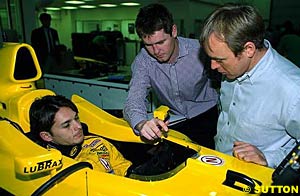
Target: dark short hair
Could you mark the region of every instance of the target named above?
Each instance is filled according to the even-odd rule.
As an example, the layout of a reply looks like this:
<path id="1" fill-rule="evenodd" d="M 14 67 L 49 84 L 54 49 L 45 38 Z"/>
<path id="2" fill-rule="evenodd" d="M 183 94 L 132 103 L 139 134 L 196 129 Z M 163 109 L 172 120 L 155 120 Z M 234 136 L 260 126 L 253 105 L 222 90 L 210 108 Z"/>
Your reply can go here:
<path id="1" fill-rule="evenodd" d="M 54 123 L 54 119 L 56 114 L 61 107 L 67 107 L 73 110 L 74 112 L 78 113 L 78 109 L 74 103 L 70 100 L 64 97 L 65 96 L 55 95 L 48 95 L 41 98 L 36 99 L 32 104 L 29 111 L 30 125 L 30 130 L 34 137 L 39 138 L 39 133 L 43 131 L 45 131 L 51 133 L 50 131 Z"/>
<path id="2" fill-rule="evenodd" d="M 174 24 L 173 17 L 166 7 L 160 4 L 154 4 L 150 4 L 146 6 L 145 6 L 140 9 L 135 22 L 136 31 L 139 37 L 141 38 L 154 34 L 155 31 L 160 31 L 158 30 L 164 29 L 165 33 L 172 35 L 172 27 Z"/>
<path id="3" fill-rule="evenodd" d="M 40 21 L 51 20 L 51 15 L 47 13 L 41 13 L 39 17 Z"/>
<path id="4" fill-rule="evenodd" d="M 245 43 L 249 41 L 255 44 L 256 48 L 260 49 L 264 47 L 263 41 L 265 34 L 265 28 L 263 18 L 255 8 L 249 5 L 235 4 L 229 3 L 231 4 L 226 4 L 217 9 L 208 16 L 204 23 L 200 39 L 201 44 L 206 48 L 210 48 L 208 41 L 209 37 L 214 32 L 218 38 L 226 43 L 231 50 L 236 56 L 241 53 L 244 49 Z"/>

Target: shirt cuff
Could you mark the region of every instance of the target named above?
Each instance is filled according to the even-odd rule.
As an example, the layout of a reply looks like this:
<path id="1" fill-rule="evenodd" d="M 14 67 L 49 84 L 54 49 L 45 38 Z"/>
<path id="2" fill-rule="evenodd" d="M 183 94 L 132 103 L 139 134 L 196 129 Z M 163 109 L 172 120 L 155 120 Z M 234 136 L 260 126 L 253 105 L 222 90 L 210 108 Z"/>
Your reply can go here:
<path id="1" fill-rule="evenodd" d="M 133 131 L 135 135 L 140 136 L 140 134 L 139 130 L 133 128 Z"/>
<path id="2" fill-rule="evenodd" d="M 278 151 L 270 151 L 264 152 L 264 155 L 267 161 L 268 167 L 275 168 L 282 162 L 286 155 L 280 150 L 276 150 Z"/>

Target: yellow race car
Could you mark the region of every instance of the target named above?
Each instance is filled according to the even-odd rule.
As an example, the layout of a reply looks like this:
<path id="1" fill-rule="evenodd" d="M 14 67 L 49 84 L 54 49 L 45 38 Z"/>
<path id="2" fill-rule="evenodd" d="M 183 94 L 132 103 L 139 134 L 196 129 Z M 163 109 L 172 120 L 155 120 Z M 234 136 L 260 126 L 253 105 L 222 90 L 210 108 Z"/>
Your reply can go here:
<path id="1" fill-rule="evenodd" d="M 112 116 L 79 96 L 73 95 L 72 100 L 78 107 L 81 121 L 87 124 L 89 133 L 96 134 L 106 138 L 116 145 L 123 155 L 135 164 L 145 161 L 153 165 L 153 171 L 149 170 L 146 175 L 137 175 L 133 174 L 128 177 L 123 177 L 94 170 L 88 162 L 78 162 L 61 154 L 57 149 L 45 149 L 30 139 L 29 110 L 31 103 L 38 97 L 55 94 L 51 91 L 46 89 L 37 89 L 35 83 L 42 75 L 36 55 L 33 49 L 30 45 L 22 43 L 4 43 L 0 51 L 0 140 L 0 195 L 34 195 L 93 195 L 155 195 L 206 195 L 210 196 L 229 195 L 258 195 L 264 191 L 263 187 L 278 187 L 273 181 L 275 177 L 286 175 L 286 171 L 291 172 L 296 171 L 290 168 L 298 163 L 298 153 L 297 148 L 284 162 L 278 170 L 241 161 L 231 156 L 206 148 L 194 143 L 187 136 L 172 130 L 156 144 L 148 144 L 135 135 L 127 123 L 122 119 Z M 163 107 L 154 114 L 161 118 L 165 117 L 167 108 Z M 157 149 L 159 147 L 165 147 L 157 154 L 154 150 L 150 153 L 141 151 L 145 149 Z M 167 147 L 172 147 L 171 153 Z M 299 191 L 290 189 L 289 191 Z"/>

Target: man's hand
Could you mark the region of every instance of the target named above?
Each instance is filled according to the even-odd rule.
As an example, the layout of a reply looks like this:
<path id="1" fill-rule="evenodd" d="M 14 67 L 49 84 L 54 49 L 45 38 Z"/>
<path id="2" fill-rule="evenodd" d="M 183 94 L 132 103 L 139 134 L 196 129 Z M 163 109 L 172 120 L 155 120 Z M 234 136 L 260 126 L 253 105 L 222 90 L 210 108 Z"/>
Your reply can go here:
<path id="1" fill-rule="evenodd" d="M 263 153 L 255 146 L 248 143 L 237 141 L 235 142 L 234 143 L 233 152 L 233 156 L 237 157 L 238 159 L 243 160 L 247 162 L 251 162 L 265 166 L 267 166 L 267 161 Z"/>
<path id="2" fill-rule="evenodd" d="M 154 118 L 148 121 L 141 121 L 136 127 L 137 130 L 139 130 L 141 136 L 151 141 L 157 139 L 161 137 L 163 133 L 161 132 L 168 132 L 168 128 L 167 126 L 168 122 L 163 122 L 163 121 L 156 118 Z"/>

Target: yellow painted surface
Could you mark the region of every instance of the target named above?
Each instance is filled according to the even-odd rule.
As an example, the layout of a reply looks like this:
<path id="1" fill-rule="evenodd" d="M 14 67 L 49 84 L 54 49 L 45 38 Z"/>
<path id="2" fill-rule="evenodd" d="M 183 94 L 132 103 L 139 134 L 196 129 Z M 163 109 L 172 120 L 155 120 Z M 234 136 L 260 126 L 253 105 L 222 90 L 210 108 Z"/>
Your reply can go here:
<path id="1" fill-rule="evenodd" d="M 241 161 L 231 156 L 194 144 L 184 135 L 171 129 L 168 137 L 162 138 L 192 149 L 197 152 L 195 156 L 187 159 L 185 163 L 173 171 L 152 178 L 146 181 L 122 177 L 93 170 L 85 167 L 62 177 L 44 192 L 44 195 L 88 195 L 92 196 L 109 195 L 155 195 L 206 195 L 210 196 L 233 195 L 248 195 L 247 193 L 223 185 L 228 169 L 237 172 L 259 181 L 264 185 L 270 185 L 273 169 Z M 53 178 L 64 170 L 78 162 L 62 155 L 58 151 L 44 149 L 26 137 L 22 132 L 11 125 L 8 121 L 0 120 L 0 187 L 14 195 L 30 195 L 45 183 Z M 45 89 L 36 89 L 34 82 L 40 78 L 41 72 L 34 52 L 30 45 L 6 43 L 0 51 L 0 88 L 1 92 L 0 99 L 0 117 L 9 119 L 19 124 L 25 132 L 29 131 L 28 114 L 31 102 L 37 97 L 55 93 Z M 90 132 L 119 141 L 143 143 L 141 139 L 135 135 L 127 123 L 122 119 L 112 116 L 79 96 L 74 95 L 72 99 L 79 108 L 80 119 L 89 126 Z M 36 65 L 37 74 L 31 78 L 16 81 L 13 77 L 14 60 L 19 49 L 24 47 L 28 49 Z M 244 186 L 237 182 L 237 186 Z"/>

